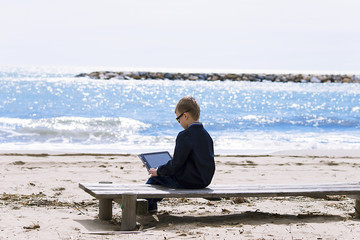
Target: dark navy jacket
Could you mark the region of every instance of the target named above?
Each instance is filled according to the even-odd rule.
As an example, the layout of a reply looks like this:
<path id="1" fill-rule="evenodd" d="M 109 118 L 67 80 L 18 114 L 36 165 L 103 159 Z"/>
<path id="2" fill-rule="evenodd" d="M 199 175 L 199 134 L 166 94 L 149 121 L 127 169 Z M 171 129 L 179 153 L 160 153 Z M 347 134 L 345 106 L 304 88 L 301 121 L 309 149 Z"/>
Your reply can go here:
<path id="1" fill-rule="evenodd" d="M 175 149 L 173 159 L 166 164 L 159 167 L 156 173 L 160 176 L 173 176 L 182 187 L 187 188 L 203 188 L 209 185 L 213 177 L 215 170 L 213 143 L 212 139 L 201 123 L 194 123 L 185 130 L 181 131 L 177 136 Z"/>

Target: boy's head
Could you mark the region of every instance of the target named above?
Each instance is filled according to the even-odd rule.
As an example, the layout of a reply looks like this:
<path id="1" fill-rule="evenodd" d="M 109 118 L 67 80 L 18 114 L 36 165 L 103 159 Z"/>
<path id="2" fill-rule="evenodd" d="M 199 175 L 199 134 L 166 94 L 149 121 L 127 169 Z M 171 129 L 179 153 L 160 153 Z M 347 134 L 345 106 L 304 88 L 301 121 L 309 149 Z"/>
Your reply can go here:
<path id="1" fill-rule="evenodd" d="M 191 97 L 183 97 L 178 103 L 175 109 L 175 114 L 177 115 L 179 123 L 185 128 L 186 128 L 193 122 L 195 122 L 199 121 L 200 117 L 200 107 L 195 98 Z M 180 119 L 181 116 L 184 115 L 184 120 Z M 182 122 L 181 121 L 183 121 L 183 123 L 187 126 L 183 126 Z"/>

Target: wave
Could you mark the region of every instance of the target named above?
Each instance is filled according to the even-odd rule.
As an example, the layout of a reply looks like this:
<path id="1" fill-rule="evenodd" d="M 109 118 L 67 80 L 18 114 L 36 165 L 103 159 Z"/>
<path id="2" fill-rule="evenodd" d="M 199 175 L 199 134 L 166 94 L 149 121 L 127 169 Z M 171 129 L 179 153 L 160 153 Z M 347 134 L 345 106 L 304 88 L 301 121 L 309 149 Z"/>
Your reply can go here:
<path id="1" fill-rule="evenodd" d="M 163 130 L 153 134 L 154 129 L 160 128 L 137 120 L 121 117 L 114 118 L 106 117 L 95 118 L 73 117 L 57 117 L 59 118 L 37 119 L 0 118 L 0 150 L 10 152 L 20 152 L 24 151 L 39 152 L 63 152 L 70 153 L 74 152 L 99 153 L 136 153 L 165 150 L 172 151 L 175 144 L 176 133 Z M 271 119 L 265 116 L 247 115 L 238 119 L 246 126 L 246 121 L 261 124 L 279 124 L 279 130 L 274 127 L 270 129 L 256 127 L 252 128 L 232 129 L 230 131 L 222 126 L 215 130 L 212 124 L 204 124 L 213 138 L 216 154 L 269 153 L 282 150 L 315 149 L 336 149 L 340 147 L 344 149 L 359 149 L 360 137 L 360 131 L 352 128 L 347 131 L 343 129 L 341 131 L 320 129 L 307 132 L 299 128 L 284 130 L 284 123 L 279 123 L 281 120 L 275 118 Z M 326 120 L 320 118 L 316 120 L 321 122 Z M 303 125 L 303 120 L 298 122 Z"/>
<path id="2" fill-rule="evenodd" d="M 80 142 L 85 144 L 88 143 L 107 143 L 125 141 L 151 126 L 136 120 L 122 117 L 114 118 L 105 117 L 99 118 L 67 117 L 57 117 L 59 118 L 39 119 L 0 118 L 0 142 L 55 142 L 59 143 Z"/>
<path id="3" fill-rule="evenodd" d="M 312 114 L 301 114 L 297 116 L 282 116 L 280 115 L 276 116 L 256 115 L 250 114 L 245 116 L 239 116 L 232 119 L 212 119 L 206 125 L 210 131 L 217 132 L 236 132 L 240 134 L 244 131 L 250 130 L 257 131 L 275 131 L 273 130 L 282 131 L 312 131 L 317 132 L 320 130 L 343 131 L 347 131 L 360 129 L 360 118 L 350 117 L 349 116 L 340 118 L 336 116 L 319 116 Z"/>
<path id="4" fill-rule="evenodd" d="M 136 144 L 140 143 L 149 144 L 160 142 L 167 143 L 175 138 L 177 130 L 182 130 L 176 128 L 171 124 L 166 124 L 166 122 L 162 125 L 146 123 L 133 119 L 122 117 L 111 118 L 111 117 L 90 118 L 80 117 L 58 117 L 56 118 L 28 119 L 12 118 L 0 118 L 0 143 L 32 143 L 36 142 L 43 143 L 59 143 L 102 144 L 123 143 Z M 224 136 L 235 133 L 240 135 L 247 131 L 254 132 L 270 132 L 277 131 L 286 133 L 286 131 L 297 132 L 308 132 L 308 130 L 317 134 L 322 131 L 330 131 L 334 132 L 349 131 L 355 131 L 360 129 L 360 121 L 356 118 L 352 118 L 322 117 L 310 115 L 308 116 L 297 116 L 291 117 L 256 115 L 247 115 L 230 120 L 220 119 L 204 123 L 207 130 L 213 135 L 220 136 Z"/>
<path id="5" fill-rule="evenodd" d="M 248 153 L 252 154 L 257 153 L 271 153 L 279 151 L 294 150 L 336 150 L 340 149 L 353 150 L 359 150 L 360 136 L 360 130 L 356 131 L 345 131 L 339 132 L 327 131 L 313 132 L 291 131 L 284 132 L 282 131 L 246 131 L 241 134 L 232 134 L 213 136 L 216 154 L 244 154 Z"/>
<path id="6" fill-rule="evenodd" d="M 280 116 L 270 117 L 272 116 L 253 115 L 247 115 L 243 117 L 239 117 L 237 120 L 240 125 L 248 125 L 270 127 L 295 127 L 309 127 L 332 128 L 339 128 L 343 129 L 352 128 L 360 128 L 360 119 L 356 118 L 341 118 L 334 116 L 319 116 L 312 114 L 302 114 L 298 116 L 286 117 Z"/>

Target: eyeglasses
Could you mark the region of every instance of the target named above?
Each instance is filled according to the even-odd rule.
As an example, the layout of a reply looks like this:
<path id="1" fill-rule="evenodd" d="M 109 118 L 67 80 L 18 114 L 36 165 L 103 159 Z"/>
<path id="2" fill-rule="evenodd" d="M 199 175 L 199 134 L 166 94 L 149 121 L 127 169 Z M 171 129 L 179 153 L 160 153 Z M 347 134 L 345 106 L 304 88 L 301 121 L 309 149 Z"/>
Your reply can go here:
<path id="1" fill-rule="evenodd" d="M 180 123 L 180 119 L 184 114 L 186 112 L 183 112 L 183 113 L 179 115 L 176 119 L 178 123 Z"/>

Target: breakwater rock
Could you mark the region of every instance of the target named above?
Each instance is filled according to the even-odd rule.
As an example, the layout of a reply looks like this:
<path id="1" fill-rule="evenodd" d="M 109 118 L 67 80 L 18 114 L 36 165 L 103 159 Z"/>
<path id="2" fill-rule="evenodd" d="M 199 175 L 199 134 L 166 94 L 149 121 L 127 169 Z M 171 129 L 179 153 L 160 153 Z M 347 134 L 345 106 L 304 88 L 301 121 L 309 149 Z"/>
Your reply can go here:
<path id="1" fill-rule="evenodd" d="M 304 82 L 321 83 L 325 82 L 340 83 L 360 83 L 360 75 L 338 74 L 324 74 L 320 75 L 314 74 L 268 74 L 234 73 L 181 73 L 159 72 L 142 72 L 140 71 L 128 72 L 97 71 L 96 72 L 86 73 L 81 73 L 75 77 L 88 77 L 92 79 L 100 79 L 107 80 L 111 79 L 128 80 L 134 79 L 137 80 L 144 79 L 142 80 L 155 79 L 182 80 L 199 81 L 223 81 L 227 80 L 238 81 L 255 81 L 259 82 L 263 81 L 284 82 Z"/>

